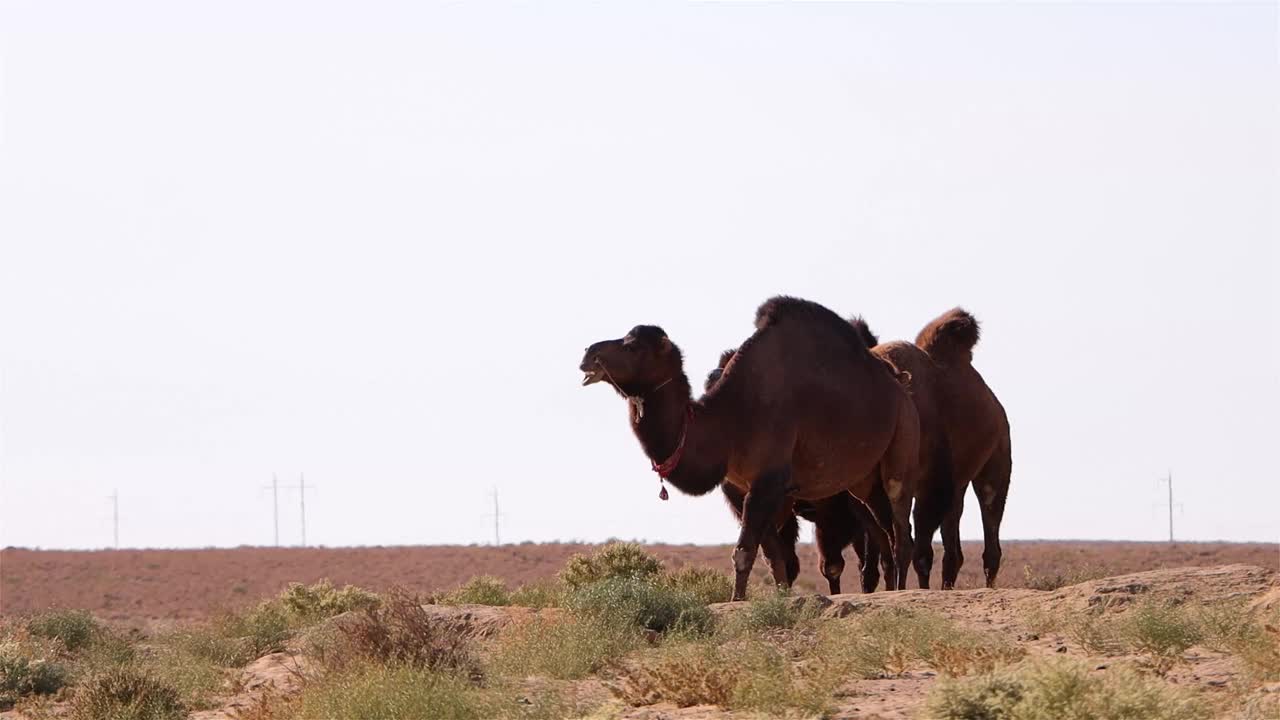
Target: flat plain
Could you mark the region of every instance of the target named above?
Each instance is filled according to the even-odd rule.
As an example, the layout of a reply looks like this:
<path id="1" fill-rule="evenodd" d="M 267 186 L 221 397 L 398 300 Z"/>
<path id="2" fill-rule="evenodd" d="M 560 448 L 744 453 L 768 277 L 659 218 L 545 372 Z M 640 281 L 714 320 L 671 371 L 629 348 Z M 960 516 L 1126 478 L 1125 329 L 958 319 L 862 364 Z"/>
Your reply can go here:
<path id="1" fill-rule="evenodd" d="M 83 609 L 108 622 L 203 619 L 222 610 L 237 610 L 279 592 L 292 582 L 313 583 L 326 578 L 338 586 L 349 584 L 380 592 L 395 586 L 423 594 L 450 590 L 478 575 L 494 575 L 514 587 L 553 577 L 573 554 L 590 552 L 595 546 L 569 543 L 545 544 L 526 543 L 497 546 L 411 546 L 335 548 L 249 548 L 217 549 L 61 551 L 12 548 L 0 549 L 0 615 L 23 615 L 52 608 Z M 1004 541 L 999 588 L 1021 588 L 1043 584 L 1062 585 L 1089 579 L 1164 568 L 1247 564 L 1280 571 L 1280 544 L 1035 541 Z M 651 544 L 645 548 L 672 568 L 695 564 L 727 573 L 731 568 L 731 546 Z M 814 545 L 804 542 L 797 548 L 802 562 L 797 592 L 826 592 L 826 583 L 818 574 Z M 958 584 L 960 589 L 982 587 L 981 542 L 964 542 L 965 561 Z M 853 551 L 846 551 L 845 591 L 856 588 Z M 937 545 L 933 581 L 935 588 L 939 582 L 941 547 Z M 762 580 L 768 576 L 763 560 L 755 571 Z"/>

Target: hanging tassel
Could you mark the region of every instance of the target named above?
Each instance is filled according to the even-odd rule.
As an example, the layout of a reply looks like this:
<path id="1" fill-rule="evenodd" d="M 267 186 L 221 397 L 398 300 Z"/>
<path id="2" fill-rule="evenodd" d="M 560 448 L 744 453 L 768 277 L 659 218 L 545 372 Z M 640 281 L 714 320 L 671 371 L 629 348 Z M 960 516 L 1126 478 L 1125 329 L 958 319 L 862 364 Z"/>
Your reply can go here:
<path id="1" fill-rule="evenodd" d="M 661 488 L 659 495 L 659 499 L 663 501 L 667 501 L 669 499 L 669 495 L 664 483 L 662 483 Z"/>

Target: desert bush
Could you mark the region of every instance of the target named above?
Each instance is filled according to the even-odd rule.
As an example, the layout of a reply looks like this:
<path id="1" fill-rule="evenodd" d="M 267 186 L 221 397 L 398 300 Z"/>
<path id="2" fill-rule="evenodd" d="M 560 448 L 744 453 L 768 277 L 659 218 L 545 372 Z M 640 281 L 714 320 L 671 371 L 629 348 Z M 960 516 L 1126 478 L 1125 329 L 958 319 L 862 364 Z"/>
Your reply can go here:
<path id="1" fill-rule="evenodd" d="M 1024 586 L 1030 589 L 1045 591 L 1050 591 L 1096 579 L 1107 577 L 1114 574 L 1109 569 L 1100 566 L 1088 565 L 1067 568 L 1066 570 L 1058 569 L 1040 572 L 1034 569 L 1029 565 L 1023 565 L 1023 576 Z"/>
<path id="2" fill-rule="evenodd" d="M 1205 644 L 1215 650 L 1237 656 L 1251 675 L 1261 682 L 1280 681 L 1280 611 L 1265 615 L 1251 611 L 1242 603 L 1227 603 L 1207 606 L 1200 608 L 1197 619 Z"/>
<path id="3" fill-rule="evenodd" d="M 452 591 L 436 598 L 436 603 L 444 605 L 451 605 L 472 604 L 494 606 L 504 606 L 512 604 L 511 595 L 503 580 L 492 576 L 482 575 L 473 578 L 463 585 Z"/>
<path id="4" fill-rule="evenodd" d="M 58 663 L 45 659 L 32 657 L 14 642 L 0 643 L 0 710 L 8 709 L 22 697 L 36 695 L 47 695 L 55 693 L 67 684 L 68 673 L 65 667 Z"/>
<path id="5" fill-rule="evenodd" d="M 423 609 L 421 599 L 401 590 L 392 590 L 380 605 L 367 608 L 339 626 L 354 655 L 383 664 L 391 663 L 430 670 L 473 671 L 476 666 L 461 627 L 440 622 Z"/>
<path id="6" fill-rule="evenodd" d="M 650 579 L 662 572 L 662 562 L 635 543 L 610 542 L 589 555 L 576 554 L 569 559 L 560 574 L 561 581 L 572 591 L 608 579 Z"/>
<path id="7" fill-rule="evenodd" d="M 77 689 L 72 702 L 70 716 L 75 720 L 178 720 L 187 716 L 187 710 L 181 701 L 178 691 L 149 674 L 132 667 L 120 667 L 91 678 L 84 686 Z"/>
<path id="8" fill-rule="evenodd" d="M 515 677 L 538 676 L 567 680 L 584 678 L 645 643 L 638 629 L 630 622 L 607 616 L 603 617 L 536 619 L 507 629 L 500 639 L 492 666 L 500 672 Z"/>
<path id="9" fill-rule="evenodd" d="M 1066 633 L 1087 652 L 1108 655 L 1123 652 L 1125 645 L 1124 635 L 1120 632 L 1119 625 L 1114 619 L 1095 612 L 1082 612 L 1069 615 L 1064 619 Z"/>
<path id="10" fill-rule="evenodd" d="M 1024 650 L 1000 636 L 964 629 L 935 613 L 899 608 L 885 608 L 870 613 L 856 620 L 822 624 L 818 629 L 816 654 L 839 676 L 869 678 L 901 674 L 914 665 L 926 665 L 945 675 L 957 676 L 989 671 L 1018 661 L 1025 655 Z"/>
<path id="11" fill-rule="evenodd" d="M 650 580 L 631 577 L 614 577 L 577 588 L 567 599 L 567 607 L 581 617 L 616 618 L 640 628 L 661 632 L 672 630 L 696 634 L 710 632 L 714 619 L 707 607 L 693 594 L 656 583 Z"/>
<path id="12" fill-rule="evenodd" d="M 1188 648 L 1202 640 L 1204 635 L 1199 625 L 1183 607 L 1169 604 L 1151 602 L 1140 605 L 1128 614 L 1123 628 L 1131 643 L 1137 650 L 1161 657 L 1174 658 L 1181 656 Z"/>
<path id="13" fill-rule="evenodd" d="M 292 625 L 307 625 L 348 612 L 362 610 L 376 606 L 379 602 L 379 597 L 375 594 L 357 587 L 347 585 L 340 589 L 334 588 L 328 579 L 324 579 L 312 585 L 292 583 L 278 596 L 277 600 L 287 612 Z"/>
<path id="14" fill-rule="evenodd" d="M 839 679 L 832 674 L 807 672 L 792 663 L 784 653 L 766 642 L 747 640 L 729 644 L 673 643 L 620 664 L 613 678 L 607 684 L 611 691 L 629 705 L 649 705 L 666 701 L 680 707 L 704 704 L 777 715 L 789 710 L 799 710 L 811 714 L 824 713 Z"/>
<path id="15" fill-rule="evenodd" d="M 88 612 L 79 610 L 58 610 L 39 614 L 27 622 L 27 630 L 32 636 L 57 641 L 69 651 L 75 652 L 88 646 L 103 633 L 103 627 Z"/>
<path id="16" fill-rule="evenodd" d="M 723 628 L 723 634 L 730 637 L 753 636 L 764 631 L 777 628 L 791 628 L 818 616 L 820 609 L 791 596 L 788 591 L 775 588 L 769 588 L 763 592 L 755 594 L 745 609 L 735 613 Z"/>
<path id="17" fill-rule="evenodd" d="M 293 634 L 289 612 L 279 603 L 269 601 L 243 613 L 227 613 L 217 617 L 207 625 L 175 633 L 168 638 L 172 646 L 195 657 L 207 660 L 223 667 L 240 667 L 266 654 L 283 651 Z"/>
<path id="18" fill-rule="evenodd" d="M 1085 666 L 1072 661 L 1039 663 L 961 679 L 939 681 L 926 698 L 925 716 L 939 720 L 1199 720 L 1208 716 L 1207 710 L 1188 692 L 1125 669 L 1110 670 L 1103 674 L 1090 674 Z"/>
<path id="19" fill-rule="evenodd" d="M 562 602 L 564 593 L 563 585 L 555 581 L 539 581 L 524 585 L 511 592 L 510 597 L 510 605 L 534 608 L 558 607 Z"/>
<path id="20" fill-rule="evenodd" d="M 727 602 L 732 599 L 733 581 L 724 573 L 706 567 L 686 565 L 677 571 L 665 574 L 661 583 L 676 590 L 689 593 L 705 604 Z"/>

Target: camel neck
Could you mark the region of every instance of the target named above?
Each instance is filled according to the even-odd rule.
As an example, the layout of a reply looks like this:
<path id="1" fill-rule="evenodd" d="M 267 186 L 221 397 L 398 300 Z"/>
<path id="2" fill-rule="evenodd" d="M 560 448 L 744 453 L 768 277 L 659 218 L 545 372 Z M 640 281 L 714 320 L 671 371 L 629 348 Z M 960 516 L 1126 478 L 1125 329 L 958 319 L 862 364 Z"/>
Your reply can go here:
<path id="1" fill-rule="evenodd" d="M 642 397 L 642 413 L 633 406 L 630 411 L 632 427 L 648 458 L 657 466 L 665 462 L 683 445 L 680 460 L 667 479 L 673 485 L 686 494 L 699 495 L 709 492 L 719 485 L 724 476 L 726 460 L 712 457 L 714 444 L 707 441 L 715 434 L 704 409 L 691 399 L 688 378 L 682 373 L 662 387 Z"/>

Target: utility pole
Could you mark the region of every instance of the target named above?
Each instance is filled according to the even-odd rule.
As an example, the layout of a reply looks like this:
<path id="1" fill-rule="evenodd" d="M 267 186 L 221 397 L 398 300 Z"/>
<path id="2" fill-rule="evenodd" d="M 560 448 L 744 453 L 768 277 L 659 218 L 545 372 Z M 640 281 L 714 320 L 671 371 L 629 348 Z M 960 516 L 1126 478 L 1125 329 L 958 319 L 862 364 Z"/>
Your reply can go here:
<path id="1" fill-rule="evenodd" d="M 306 526 L 305 483 L 304 474 L 300 473 L 300 481 L 299 485 L 300 495 L 301 527 L 301 541 L 302 547 L 306 548 Z"/>
<path id="2" fill-rule="evenodd" d="M 293 486 L 279 486 L 277 475 L 273 473 L 271 489 L 273 493 L 274 533 L 275 544 L 278 548 L 280 544 L 279 535 L 279 507 L 278 494 L 280 489 L 290 490 L 298 489 L 300 493 L 300 516 L 301 546 L 306 548 L 306 512 L 305 493 L 308 488 L 315 490 L 316 486 L 306 486 L 305 481 L 305 475 L 300 473 L 299 485 Z"/>
<path id="3" fill-rule="evenodd" d="M 279 487 L 277 474 L 272 472 L 272 483 L 270 487 L 272 491 L 273 503 L 273 529 L 274 545 L 278 548 L 280 544 L 279 535 L 279 499 L 278 495 Z M 264 485 L 263 489 L 267 489 Z"/>
<path id="4" fill-rule="evenodd" d="M 1173 520 L 1175 505 L 1173 498 L 1172 480 L 1171 469 L 1167 474 L 1166 478 L 1157 480 L 1157 483 L 1163 483 L 1167 485 L 1167 495 L 1168 523 L 1169 543 L 1174 545 L 1174 524 Z"/>
<path id="5" fill-rule="evenodd" d="M 115 489 L 110 497 L 113 504 L 113 545 L 115 549 L 119 549 L 119 523 L 118 500 L 118 489 Z"/>
<path id="6" fill-rule="evenodd" d="M 494 542 L 495 546 L 501 545 L 500 534 L 500 519 L 501 515 L 499 507 L 498 492 L 496 487 L 492 490 L 493 506 L 493 518 Z"/>
<path id="7" fill-rule="evenodd" d="M 495 545 L 501 545 L 499 530 L 499 516 L 500 518 L 499 508 L 498 493 L 496 487 L 493 489 L 494 515 L 494 529 Z"/>

